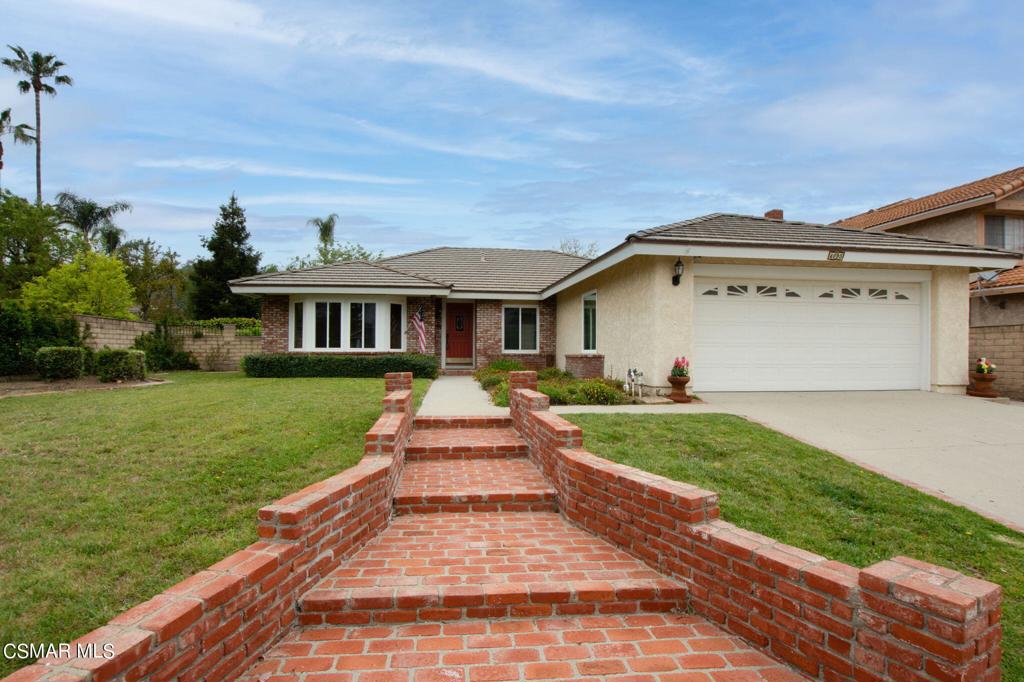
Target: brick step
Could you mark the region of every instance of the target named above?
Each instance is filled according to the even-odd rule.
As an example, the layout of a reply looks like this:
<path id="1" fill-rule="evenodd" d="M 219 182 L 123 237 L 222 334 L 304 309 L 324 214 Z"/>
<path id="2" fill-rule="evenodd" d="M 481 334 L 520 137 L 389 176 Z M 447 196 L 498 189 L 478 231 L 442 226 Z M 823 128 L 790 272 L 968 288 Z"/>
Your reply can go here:
<path id="1" fill-rule="evenodd" d="M 477 428 L 437 428 L 414 430 L 406 449 L 406 461 L 450 459 L 472 459 L 526 457 L 528 453 L 527 443 L 511 428 Z"/>
<path id="2" fill-rule="evenodd" d="M 406 463 L 394 499 L 396 513 L 480 512 L 557 511 L 557 493 L 547 482 L 536 467 L 526 458 L 507 459 L 487 459 L 414 461 Z"/>
<path id="3" fill-rule="evenodd" d="M 686 595 L 680 583 L 665 578 L 635 558 L 599 538 L 568 524 L 559 514 L 547 512 L 421 513 L 399 516 L 377 537 L 300 599 L 300 623 L 307 625 L 384 623 L 529 616 L 666 612 L 684 608 Z"/>
<path id="4" fill-rule="evenodd" d="M 666 682 L 803 682 L 807 679 L 698 616 L 683 614 L 643 614 L 619 616 L 585 616 L 527 619 L 505 619 L 384 626 L 299 628 L 264 655 L 238 682 L 295 682 L 299 680 L 386 680 L 392 682 L 476 682 L 512 680 L 573 679 Z"/>
<path id="5" fill-rule="evenodd" d="M 472 428 L 512 428 L 513 422 L 511 416 L 415 416 L 414 421 L 414 429 L 449 429 Z"/>

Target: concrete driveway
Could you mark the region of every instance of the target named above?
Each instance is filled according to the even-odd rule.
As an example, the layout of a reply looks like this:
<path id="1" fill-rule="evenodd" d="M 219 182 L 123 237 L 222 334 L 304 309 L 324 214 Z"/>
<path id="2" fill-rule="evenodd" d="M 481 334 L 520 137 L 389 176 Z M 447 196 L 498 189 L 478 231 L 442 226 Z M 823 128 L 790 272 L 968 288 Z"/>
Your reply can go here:
<path id="1" fill-rule="evenodd" d="M 700 393 L 710 410 L 737 414 L 895 478 L 944 497 L 1001 521 L 1024 527 L 1024 407 L 1020 404 L 1000 404 L 974 398 L 913 391 L 887 392 L 725 393 Z"/>

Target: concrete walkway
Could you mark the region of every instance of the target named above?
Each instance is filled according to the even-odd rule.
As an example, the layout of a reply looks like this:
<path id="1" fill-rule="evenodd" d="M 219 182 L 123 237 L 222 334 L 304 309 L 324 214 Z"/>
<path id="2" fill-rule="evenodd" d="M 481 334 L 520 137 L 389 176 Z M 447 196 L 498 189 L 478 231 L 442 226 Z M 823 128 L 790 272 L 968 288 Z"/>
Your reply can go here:
<path id="1" fill-rule="evenodd" d="M 510 413 L 508 407 L 499 407 L 492 404 L 488 395 L 471 376 L 441 376 L 433 382 L 424 398 L 417 414 L 423 416 L 460 416 L 469 415 L 490 416 L 495 415 L 506 416 Z"/>

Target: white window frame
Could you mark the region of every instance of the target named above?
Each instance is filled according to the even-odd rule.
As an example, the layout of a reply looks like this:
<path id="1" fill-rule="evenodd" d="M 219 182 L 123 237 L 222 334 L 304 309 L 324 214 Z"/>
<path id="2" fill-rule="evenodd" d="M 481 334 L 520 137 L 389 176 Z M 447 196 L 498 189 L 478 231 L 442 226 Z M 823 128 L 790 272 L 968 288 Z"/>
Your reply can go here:
<path id="1" fill-rule="evenodd" d="M 346 323 L 342 332 L 347 332 L 343 339 L 352 351 L 356 352 L 379 351 L 380 329 L 378 325 L 381 318 L 380 314 L 380 301 L 360 299 L 350 299 L 346 305 L 347 309 L 344 318 Z M 362 345 L 357 347 L 351 345 L 352 321 L 352 305 L 362 305 L 362 327 L 361 331 Z M 374 331 L 373 346 L 368 346 L 366 342 L 366 328 L 365 307 L 368 303 L 374 305 Z M 388 337 L 390 337 L 390 307 L 388 307 Z M 390 339 L 386 345 L 390 346 Z"/>
<path id="2" fill-rule="evenodd" d="M 330 354 L 339 353 L 361 354 L 366 353 L 405 353 L 408 345 L 408 303 L 405 296 L 382 296 L 319 294 L 297 294 L 289 297 L 288 320 L 288 351 Z M 337 348 L 316 348 L 316 326 L 315 311 L 317 302 L 341 304 L 341 346 Z M 373 347 L 352 348 L 350 344 L 351 319 L 350 303 L 372 303 L 376 305 L 376 329 Z M 390 348 L 390 313 L 392 304 L 401 305 L 402 324 L 401 349 Z M 294 320 L 294 305 L 301 302 L 303 311 L 303 347 L 295 347 Z"/>
<path id="3" fill-rule="evenodd" d="M 597 330 L 596 328 L 597 322 L 597 305 L 598 293 L 596 289 L 584 293 L 581 297 L 581 354 L 598 354 Z M 586 348 L 586 302 L 589 298 L 593 298 L 595 314 L 594 317 L 594 348 L 590 349 Z"/>
<path id="4" fill-rule="evenodd" d="M 541 323 L 540 309 L 538 305 L 514 303 L 502 304 L 501 328 L 502 354 L 540 355 Z M 505 348 L 505 310 L 509 308 L 524 309 L 533 309 L 536 313 L 536 345 L 535 349 L 517 350 L 512 350 Z M 520 346 L 522 346 L 522 316 L 520 311 L 519 323 L 520 339 Z"/>

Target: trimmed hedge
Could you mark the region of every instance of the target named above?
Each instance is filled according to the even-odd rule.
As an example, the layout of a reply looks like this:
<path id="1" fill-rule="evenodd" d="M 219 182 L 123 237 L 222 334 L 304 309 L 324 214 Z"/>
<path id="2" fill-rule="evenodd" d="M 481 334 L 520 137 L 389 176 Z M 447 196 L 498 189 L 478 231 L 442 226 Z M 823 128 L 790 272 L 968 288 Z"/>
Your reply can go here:
<path id="1" fill-rule="evenodd" d="M 333 377 L 378 378 L 389 372 L 412 372 L 416 378 L 436 378 L 438 371 L 437 359 L 431 356 L 414 354 L 359 355 L 303 355 L 280 353 L 276 354 L 258 354 L 245 356 L 242 361 L 242 369 L 248 377 Z"/>
<path id="2" fill-rule="evenodd" d="M 95 368 L 100 381 L 105 382 L 136 380 L 143 380 L 146 375 L 145 352 L 139 350 L 113 349 L 104 349 L 96 353 L 95 360 Z"/>
<path id="3" fill-rule="evenodd" d="M 85 368 L 85 350 L 80 347 L 72 347 L 66 346 L 54 347 L 42 347 L 36 352 L 35 365 L 38 372 L 43 378 L 51 380 L 64 379 L 77 379 L 83 375 Z"/>
<path id="4" fill-rule="evenodd" d="M 31 308 L 18 301 L 0 301 L 0 376 L 10 375 L 33 374 L 36 370 L 35 362 L 37 350 L 43 347 L 51 347 L 82 346 L 82 339 L 77 321 L 71 317 L 57 315 L 47 311 Z"/>

